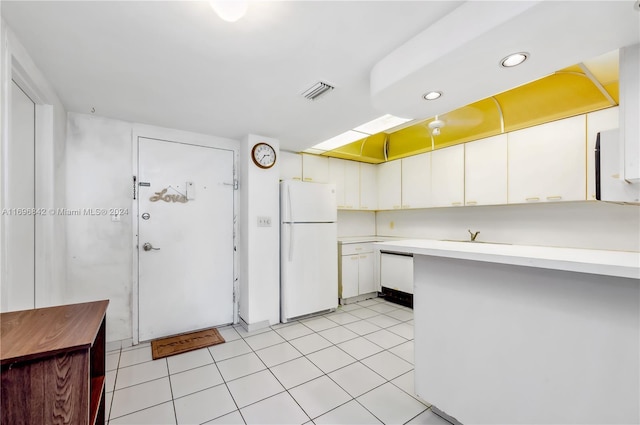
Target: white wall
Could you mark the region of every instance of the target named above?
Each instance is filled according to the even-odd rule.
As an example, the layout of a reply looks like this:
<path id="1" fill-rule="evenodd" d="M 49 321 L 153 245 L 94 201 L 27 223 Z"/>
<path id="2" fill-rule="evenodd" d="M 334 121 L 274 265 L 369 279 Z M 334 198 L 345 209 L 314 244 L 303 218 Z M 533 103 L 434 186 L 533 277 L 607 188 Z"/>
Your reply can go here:
<path id="1" fill-rule="evenodd" d="M 518 244 L 612 250 L 640 251 L 640 206 L 594 202 L 553 203 L 530 205 L 513 205 L 394 211 L 381 211 L 377 213 L 377 234 L 381 236 L 391 236 L 411 238 L 469 240 L 468 229 L 481 232 L 478 236 L 478 241 Z"/>
<path id="2" fill-rule="evenodd" d="M 376 213 L 372 211 L 356 211 L 338 210 L 337 215 L 337 229 L 338 237 L 347 237 L 372 236 L 376 234 Z"/>
<path id="3" fill-rule="evenodd" d="M 256 328 L 279 322 L 280 266 L 279 224 L 279 162 L 269 169 L 261 169 L 254 165 L 251 158 L 252 146 L 261 141 L 268 143 L 278 152 L 279 144 L 278 140 L 248 134 L 241 142 L 240 157 L 240 194 L 241 198 L 240 217 L 240 238 L 239 249 L 241 253 L 239 274 L 240 282 L 239 314 L 243 322 L 249 329 Z M 257 217 L 270 217 L 272 225 L 268 227 L 257 227 Z"/>
<path id="4" fill-rule="evenodd" d="M 110 216 L 67 216 L 67 262 L 68 278 L 64 293 L 64 303 L 82 302 L 109 298 L 110 303 L 107 313 L 107 341 L 132 338 L 132 261 L 133 257 L 132 234 L 132 214 L 122 216 L 120 222 L 112 222 Z M 67 147 L 67 206 L 69 210 L 91 208 L 132 208 L 132 160 L 131 150 L 132 124 L 125 122 L 89 115 L 69 113 Z"/>
<path id="5" fill-rule="evenodd" d="M 36 207 L 48 211 L 64 205 L 65 179 L 66 112 L 55 92 L 41 71 L 4 21 L 0 25 L 0 132 L 3 147 L 0 151 L 0 164 L 9 159 L 4 155 L 7 139 L 10 135 L 9 121 L 9 89 L 12 79 L 16 79 L 32 98 L 36 104 Z M 47 213 L 36 217 L 36 264 L 35 307 L 42 307 L 62 303 L 62 288 L 66 280 L 65 253 L 65 218 Z M 4 222 L 0 228 L 0 256 L 4 265 L 5 258 L 4 253 L 12 247 L 6 246 L 2 229 Z M 0 175 L 0 189 L 11 183 L 5 180 L 3 171 Z M 7 282 L 2 282 L 2 273 L 0 273 L 0 286 L 5 294 Z M 0 208 L 4 207 L 5 197 L 3 188 L 0 200 Z M 6 300 L 2 299 L 2 305 L 6 305 Z"/>

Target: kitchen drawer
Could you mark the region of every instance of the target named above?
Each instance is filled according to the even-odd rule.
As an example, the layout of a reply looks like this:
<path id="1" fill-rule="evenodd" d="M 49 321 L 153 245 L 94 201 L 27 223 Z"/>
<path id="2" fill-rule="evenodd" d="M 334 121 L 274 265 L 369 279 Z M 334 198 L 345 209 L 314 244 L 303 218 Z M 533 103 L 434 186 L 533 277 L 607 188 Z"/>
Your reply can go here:
<path id="1" fill-rule="evenodd" d="M 352 255 L 364 253 L 373 253 L 373 243 L 354 243 L 352 244 L 342 244 L 341 255 Z"/>

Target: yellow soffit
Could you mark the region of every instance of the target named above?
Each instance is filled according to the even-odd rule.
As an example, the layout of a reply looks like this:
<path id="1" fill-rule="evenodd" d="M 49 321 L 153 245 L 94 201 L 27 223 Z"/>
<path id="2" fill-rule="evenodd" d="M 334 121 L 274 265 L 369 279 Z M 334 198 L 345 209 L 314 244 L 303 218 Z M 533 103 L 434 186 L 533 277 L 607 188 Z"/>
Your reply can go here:
<path id="1" fill-rule="evenodd" d="M 545 77 L 441 115 L 420 121 L 392 133 L 379 133 L 322 154 L 326 156 L 372 163 L 378 163 L 418 154 L 503 133 L 537 125 L 556 120 L 619 105 L 618 68 L 618 56 L 610 53 L 585 64 L 580 64 L 565 68 Z M 428 125 L 437 119 L 443 122 L 439 135 L 433 135 Z"/>

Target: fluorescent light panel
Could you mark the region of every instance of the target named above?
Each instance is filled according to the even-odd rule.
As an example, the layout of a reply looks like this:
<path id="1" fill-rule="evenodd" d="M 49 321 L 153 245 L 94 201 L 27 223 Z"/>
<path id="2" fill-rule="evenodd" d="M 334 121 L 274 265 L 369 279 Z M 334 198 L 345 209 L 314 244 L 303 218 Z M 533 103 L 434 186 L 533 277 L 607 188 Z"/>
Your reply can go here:
<path id="1" fill-rule="evenodd" d="M 313 149 L 323 151 L 328 151 L 358 140 L 368 136 L 368 134 L 351 130 L 343 133 L 314 146 L 310 149 Z"/>
<path id="2" fill-rule="evenodd" d="M 410 121 L 411 119 L 402 118 L 386 114 L 346 132 L 318 144 L 304 151 L 310 153 L 324 152 L 329 151 L 366 137 L 370 135 L 379 133 Z"/>
<path id="3" fill-rule="evenodd" d="M 369 134 L 376 134 L 378 133 L 408 122 L 411 119 L 402 118 L 398 117 L 388 114 L 386 114 L 353 129 L 356 131 Z"/>

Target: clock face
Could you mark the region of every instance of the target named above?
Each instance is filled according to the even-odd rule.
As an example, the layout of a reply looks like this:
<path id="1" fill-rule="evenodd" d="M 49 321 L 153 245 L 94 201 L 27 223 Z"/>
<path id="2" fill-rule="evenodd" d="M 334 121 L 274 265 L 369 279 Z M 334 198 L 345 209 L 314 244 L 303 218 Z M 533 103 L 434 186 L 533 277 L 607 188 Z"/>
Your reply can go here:
<path id="1" fill-rule="evenodd" d="M 265 143 L 258 143 L 253 147 L 252 152 L 252 158 L 254 162 L 258 167 L 266 169 L 271 167 L 275 164 L 276 158 L 276 154 L 274 149 L 269 144 Z"/>

